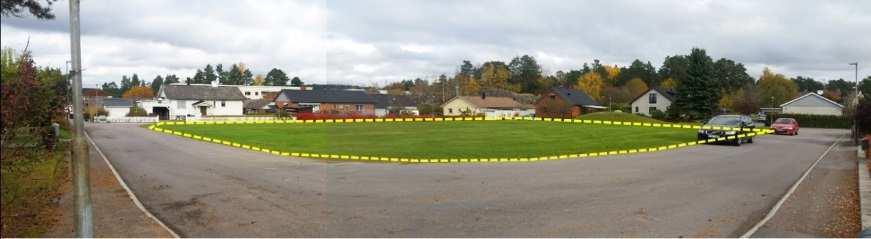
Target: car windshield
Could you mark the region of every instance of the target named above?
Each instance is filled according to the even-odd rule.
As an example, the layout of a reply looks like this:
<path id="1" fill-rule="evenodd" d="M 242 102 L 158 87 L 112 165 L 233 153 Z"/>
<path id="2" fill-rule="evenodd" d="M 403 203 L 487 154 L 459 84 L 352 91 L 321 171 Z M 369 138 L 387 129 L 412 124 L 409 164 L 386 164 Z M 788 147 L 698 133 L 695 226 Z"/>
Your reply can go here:
<path id="1" fill-rule="evenodd" d="M 740 118 L 736 116 L 718 116 L 709 120 L 708 124 L 719 125 L 735 125 L 739 124 L 740 120 Z"/>
<path id="2" fill-rule="evenodd" d="M 776 124 L 790 124 L 794 121 L 792 119 L 784 118 L 780 118 L 775 121 Z"/>

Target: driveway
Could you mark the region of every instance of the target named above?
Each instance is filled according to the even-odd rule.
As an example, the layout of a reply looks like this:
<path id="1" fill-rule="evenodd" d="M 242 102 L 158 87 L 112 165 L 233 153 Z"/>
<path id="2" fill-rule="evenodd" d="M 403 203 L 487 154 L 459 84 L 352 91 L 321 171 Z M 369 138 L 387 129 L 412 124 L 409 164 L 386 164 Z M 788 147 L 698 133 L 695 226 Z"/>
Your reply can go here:
<path id="1" fill-rule="evenodd" d="M 136 125 L 101 124 L 87 126 L 88 131 L 147 207 L 182 235 L 197 237 L 320 237 L 343 236 L 366 237 L 489 237 L 512 236 L 534 237 L 581 236 L 620 237 L 738 236 L 758 221 L 797 178 L 838 137 L 849 132 L 841 130 L 802 129 L 800 136 L 763 136 L 744 146 L 706 145 L 653 153 L 529 163 L 429 165 L 412 165 L 325 161 L 279 157 L 152 132 Z"/>

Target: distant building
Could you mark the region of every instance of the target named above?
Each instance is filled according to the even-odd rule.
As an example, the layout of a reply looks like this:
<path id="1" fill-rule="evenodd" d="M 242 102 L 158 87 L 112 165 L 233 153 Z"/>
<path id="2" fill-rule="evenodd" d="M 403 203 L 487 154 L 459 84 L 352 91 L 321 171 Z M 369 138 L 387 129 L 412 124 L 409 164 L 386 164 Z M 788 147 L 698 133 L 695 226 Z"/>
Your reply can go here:
<path id="1" fill-rule="evenodd" d="M 121 118 L 126 117 L 130 110 L 130 108 L 134 106 L 133 102 L 129 100 L 125 99 L 113 98 L 106 98 L 102 100 L 102 104 L 103 108 L 107 111 L 108 115 L 106 117 L 111 119 L 114 118 Z"/>
<path id="2" fill-rule="evenodd" d="M 280 109 L 289 110 L 302 110 L 309 109 L 313 113 L 336 114 L 347 114 L 375 116 L 375 100 L 363 91 L 351 90 L 283 90 L 276 97 L 274 101 L 276 107 Z"/>
<path id="3" fill-rule="evenodd" d="M 524 104 L 520 103 L 509 97 L 491 97 L 483 94 L 479 96 L 460 96 L 452 98 L 442 105 L 443 115 L 448 116 L 475 115 L 484 115 L 488 117 L 500 117 L 523 116 L 531 115 L 535 113 L 533 105 Z"/>
<path id="4" fill-rule="evenodd" d="M 839 116 L 843 115 L 843 110 L 844 106 L 815 93 L 808 93 L 799 97 L 782 104 L 780 106 L 783 114 L 796 114 L 819 115 L 832 115 Z"/>
<path id="5" fill-rule="evenodd" d="M 404 95 L 375 94 L 374 94 L 369 96 L 375 100 L 375 115 L 378 117 L 383 117 L 391 113 L 401 115 L 419 115 L 419 111 L 417 105 L 417 103 L 412 97 Z"/>
<path id="6" fill-rule="evenodd" d="M 563 88 L 554 88 L 549 92 L 544 94 L 536 101 L 535 108 L 535 115 L 541 117 L 574 118 L 580 115 L 593 111 L 604 109 L 604 107 L 583 92 L 571 89 Z"/>
<path id="7" fill-rule="evenodd" d="M 155 114 L 159 116 L 161 120 L 184 118 L 195 118 L 211 116 L 242 116 L 245 97 L 237 87 L 229 86 L 220 86 L 216 84 L 210 85 L 182 85 L 174 84 L 162 86 L 159 91 L 155 100 L 146 100 L 140 101 L 140 106 L 150 114 Z"/>
<path id="8" fill-rule="evenodd" d="M 657 88 L 652 88 L 647 91 L 639 95 L 632 101 L 631 106 L 632 113 L 644 115 L 651 116 L 652 112 L 656 111 L 660 111 L 664 112 L 668 110 L 673 101 L 673 94 L 669 91 L 664 90 Z"/>

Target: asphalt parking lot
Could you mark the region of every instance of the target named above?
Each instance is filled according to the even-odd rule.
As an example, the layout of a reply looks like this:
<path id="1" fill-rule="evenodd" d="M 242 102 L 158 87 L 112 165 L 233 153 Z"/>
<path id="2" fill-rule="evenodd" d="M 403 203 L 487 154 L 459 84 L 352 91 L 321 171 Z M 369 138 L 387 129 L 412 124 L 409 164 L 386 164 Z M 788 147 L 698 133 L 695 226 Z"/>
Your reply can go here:
<path id="1" fill-rule="evenodd" d="M 724 145 L 704 145 L 654 153 L 527 163 L 420 165 L 327 161 L 279 157 L 157 133 L 131 124 L 91 124 L 86 128 L 133 190 L 150 210 L 183 236 L 199 237 L 268 236 L 283 237 L 332 236 L 379 237 L 485 237 L 518 236 L 687 237 L 738 236 L 757 222 L 813 161 L 837 138 L 849 132 L 841 130 L 804 129 L 799 136 L 760 136 L 753 143 L 739 147 Z"/>

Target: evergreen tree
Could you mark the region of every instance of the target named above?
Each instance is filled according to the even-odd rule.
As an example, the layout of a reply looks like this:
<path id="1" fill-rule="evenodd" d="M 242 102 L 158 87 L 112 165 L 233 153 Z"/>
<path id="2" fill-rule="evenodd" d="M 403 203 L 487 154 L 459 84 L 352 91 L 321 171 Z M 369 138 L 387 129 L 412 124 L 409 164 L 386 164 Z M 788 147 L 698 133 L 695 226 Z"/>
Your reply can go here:
<path id="1" fill-rule="evenodd" d="M 158 92 L 160 88 L 163 85 L 164 79 L 159 75 L 153 79 L 151 84 L 150 85 L 152 92 Z"/>
<path id="2" fill-rule="evenodd" d="M 791 79 L 796 85 L 801 93 L 816 92 L 824 89 L 824 84 L 809 77 L 798 76 L 796 77 Z"/>
<path id="3" fill-rule="evenodd" d="M 131 78 L 131 87 L 140 86 L 144 85 L 144 82 L 140 81 L 140 80 L 137 74 L 134 73 L 132 77 Z"/>
<path id="4" fill-rule="evenodd" d="M 244 78 L 244 74 L 240 68 L 237 64 L 232 64 L 231 69 L 227 74 L 227 80 L 225 84 L 230 85 L 242 85 L 245 83 L 243 79 Z"/>
<path id="5" fill-rule="evenodd" d="M 211 83 L 214 81 L 218 80 L 218 76 L 216 75 L 215 71 L 210 64 L 207 64 L 203 71 L 204 77 L 206 82 Z"/>
<path id="6" fill-rule="evenodd" d="M 513 85 L 519 86 L 519 91 L 526 93 L 535 93 L 541 90 L 538 84 L 539 80 L 542 76 L 541 68 L 535 59 L 535 58 L 528 55 L 524 55 L 521 57 L 516 57 L 509 63 L 508 67 L 511 73 L 511 77 L 508 82 Z"/>
<path id="7" fill-rule="evenodd" d="M 242 81 L 244 85 L 252 85 L 254 81 L 253 76 L 253 74 L 247 69 L 245 69 L 242 75 Z"/>
<path id="8" fill-rule="evenodd" d="M 292 86 L 302 86 L 304 84 L 301 80 L 300 78 L 295 76 L 295 77 L 292 78 L 291 81 L 290 80 Z"/>
<path id="9" fill-rule="evenodd" d="M 289 80 L 288 76 L 281 70 L 276 68 L 274 68 L 268 72 L 265 78 L 265 85 L 280 86 L 285 86 Z"/>
<path id="10" fill-rule="evenodd" d="M 728 92 L 736 91 L 744 86 L 754 83 L 754 79 L 747 74 L 745 67 L 741 64 L 728 59 L 722 58 L 714 63 L 714 79 L 721 91 Z"/>
<path id="11" fill-rule="evenodd" d="M 673 118 L 685 120 L 696 120 L 705 119 L 717 112 L 718 104 L 720 97 L 720 92 L 717 88 L 717 84 L 713 81 L 714 71 L 713 62 L 703 49 L 693 48 L 691 54 L 686 57 L 688 65 L 685 79 L 680 80 L 675 93 L 675 99 L 669 110 L 669 115 Z"/>
<path id="12" fill-rule="evenodd" d="M 167 75 L 164 79 L 163 83 L 164 85 L 168 85 L 174 83 L 180 83 L 180 81 L 178 77 L 176 75 L 172 74 L 171 75 Z"/>

